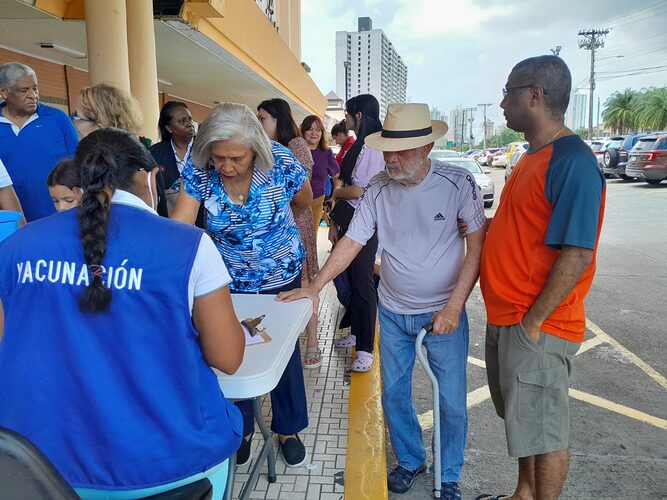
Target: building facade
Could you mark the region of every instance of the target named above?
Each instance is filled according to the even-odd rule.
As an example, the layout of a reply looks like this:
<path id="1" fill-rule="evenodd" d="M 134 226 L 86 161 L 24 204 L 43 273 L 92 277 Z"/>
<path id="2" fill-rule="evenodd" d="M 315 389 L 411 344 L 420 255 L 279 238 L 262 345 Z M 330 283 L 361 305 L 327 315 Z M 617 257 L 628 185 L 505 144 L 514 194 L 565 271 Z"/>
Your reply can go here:
<path id="1" fill-rule="evenodd" d="M 459 106 L 459 107 L 450 110 L 448 123 L 449 127 L 449 131 L 453 138 L 455 145 L 460 146 L 464 142 L 465 138 L 465 131 L 464 112 L 463 108 Z"/>
<path id="2" fill-rule="evenodd" d="M 586 120 L 587 118 L 588 96 L 584 94 L 580 94 L 579 92 L 575 92 L 570 95 L 570 100 L 565 117 L 565 123 L 567 127 L 574 131 L 588 126 Z"/>
<path id="3" fill-rule="evenodd" d="M 106 0 L 102 1 L 0 0 L 0 63 L 18 61 L 33 67 L 38 77 L 41 101 L 58 107 L 68 113 L 72 111 L 81 88 L 103 82 L 117 86 L 131 93 L 137 100 L 144 116 L 142 135 L 158 140 L 157 122 L 160 106 L 168 100 L 186 101 L 196 120 L 201 122 L 217 102 L 239 102 L 254 108 L 264 99 L 280 97 L 289 102 L 297 122 L 310 113 L 323 116 L 328 102 L 301 64 L 300 0 L 213 1 L 185 0 Z"/>
<path id="4" fill-rule="evenodd" d="M 381 119 L 385 115 L 388 104 L 399 102 L 406 102 L 407 78 L 407 67 L 389 39 L 381 29 L 372 29 L 372 19 L 366 17 L 358 18 L 358 32 L 336 31 L 336 93 L 346 100 L 357 95 L 369 93 L 375 96 L 379 100 Z"/>

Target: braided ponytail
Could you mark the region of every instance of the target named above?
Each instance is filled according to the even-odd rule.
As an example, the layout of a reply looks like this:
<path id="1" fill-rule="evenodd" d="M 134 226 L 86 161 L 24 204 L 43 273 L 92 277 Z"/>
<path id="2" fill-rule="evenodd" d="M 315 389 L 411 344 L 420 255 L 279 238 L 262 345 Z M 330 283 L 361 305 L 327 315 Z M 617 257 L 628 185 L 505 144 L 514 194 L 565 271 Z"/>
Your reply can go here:
<path id="1" fill-rule="evenodd" d="M 83 292 L 79 301 L 79 307 L 82 311 L 92 313 L 103 312 L 108 308 L 112 298 L 111 291 L 103 282 L 103 262 L 107 247 L 107 233 L 110 219 L 112 194 L 118 189 L 131 192 L 134 188 L 134 177 L 137 171 L 152 172 L 157 166 L 149 152 L 134 135 L 124 130 L 112 128 L 102 128 L 91 133 L 81 140 L 75 154 L 74 161 L 81 174 L 82 200 L 79 210 L 79 229 L 85 261 L 88 266 L 89 284 Z"/>
<path id="2" fill-rule="evenodd" d="M 103 284 L 102 275 L 102 262 L 106 252 L 107 234 L 111 205 L 111 193 L 114 186 L 114 171 L 117 167 L 113 152 L 107 145 L 97 144 L 84 157 L 81 167 L 82 174 L 83 196 L 79 211 L 79 225 L 85 260 L 89 268 L 89 284 L 80 297 L 79 306 L 82 311 L 96 313 L 107 309 L 111 301 L 111 290 Z"/>

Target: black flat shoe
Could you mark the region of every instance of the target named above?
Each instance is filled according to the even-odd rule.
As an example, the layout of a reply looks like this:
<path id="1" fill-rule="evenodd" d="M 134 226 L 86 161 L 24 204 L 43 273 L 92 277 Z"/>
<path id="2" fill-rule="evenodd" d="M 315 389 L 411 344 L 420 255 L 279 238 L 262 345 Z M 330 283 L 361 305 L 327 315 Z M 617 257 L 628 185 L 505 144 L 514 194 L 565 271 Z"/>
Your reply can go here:
<path id="1" fill-rule="evenodd" d="M 237 466 L 241 466 L 246 464 L 250 459 L 251 450 L 252 446 L 252 439 L 255 433 L 251 434 L 249 439 L 245 439 L 247 438 L 243 436 L 241 444 L 237 452 Z"/>
<path id="2" fill-rule="evenodd" d="M 295 437 L 290 437 L 284 442 L 280 442 L 280 448 L 281 448 L 286 466 L 294 468 L 302 466 L 306 461 L 307 454 L 305 447 L 298 436 L 296 434 Z"/>

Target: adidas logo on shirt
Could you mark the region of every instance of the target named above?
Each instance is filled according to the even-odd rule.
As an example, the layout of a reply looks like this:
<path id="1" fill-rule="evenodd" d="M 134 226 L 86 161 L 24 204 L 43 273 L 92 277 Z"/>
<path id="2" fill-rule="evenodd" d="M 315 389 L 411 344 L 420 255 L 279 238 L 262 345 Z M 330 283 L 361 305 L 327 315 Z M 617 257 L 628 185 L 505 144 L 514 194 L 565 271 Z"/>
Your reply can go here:
<path id="1" fill-rule="evenodd" d="M 433 220 L 436 221 L 444 221 L 445 219 L 445 217 L 440 213 L 438 213 L 434 218 Z"/>

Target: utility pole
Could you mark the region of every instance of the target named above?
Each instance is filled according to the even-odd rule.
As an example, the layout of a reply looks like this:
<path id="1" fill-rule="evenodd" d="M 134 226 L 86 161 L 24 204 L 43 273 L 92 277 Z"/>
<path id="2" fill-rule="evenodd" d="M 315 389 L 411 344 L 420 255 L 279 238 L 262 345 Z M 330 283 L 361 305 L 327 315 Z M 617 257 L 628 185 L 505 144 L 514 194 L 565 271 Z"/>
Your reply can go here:
<path id="1" fill-rule="evenodd" d="M 604 47 L 604 42 L 603 37 L 609 33 L 609 30 L 596 30 L 581 30 L 578 34 L 583 37 L 579 42 L 579 47 L 591 51 L 591 60 L 589 84 L 589 104 L 588 127 L 588 140 L 592 140 L 593 125 L 593 121 L 595 78 L 595 49 Z"/>
<path id="2" fill-rule="evenodd" d="M 491 103 L 483 103 L 476 106 L 481 107 L 482 107 L 483 111 L 483 148 L 486 149 L 487 131 L 487 107 L 491 106 L 493 104 Z"/>

